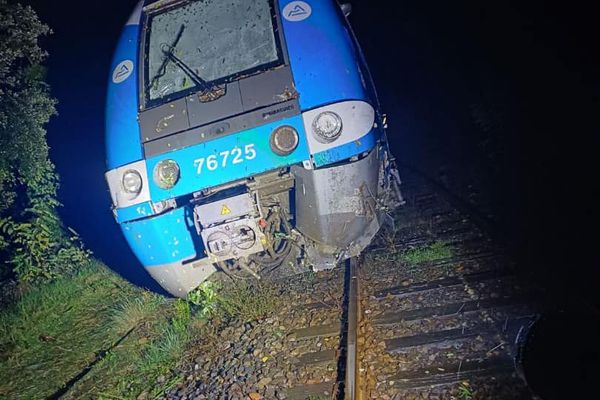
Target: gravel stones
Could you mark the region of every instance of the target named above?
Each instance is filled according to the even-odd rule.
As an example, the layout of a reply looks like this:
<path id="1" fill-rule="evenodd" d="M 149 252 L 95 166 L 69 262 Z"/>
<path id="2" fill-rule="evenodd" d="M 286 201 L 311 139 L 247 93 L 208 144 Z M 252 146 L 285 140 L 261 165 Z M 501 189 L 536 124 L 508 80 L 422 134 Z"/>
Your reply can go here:
<path id="1" fill-rule="evenodd" d="M 187 377 L 164 396 L 169 399 L 270 399 L 282 400 L 287 399 L 286 391 L 293 386 L 304 383 L 336 379 L 336 365 L 320 365 L 316 368 L 307 368 L 298 364 L 298 357 L 308 353 L 337 348 L 339 344 L 338 337 L 304 339 L 295 337 L 293 331 L 306 327 L 339 322 L 340 310 L 337 304 L 343 288 L 343 271 L 336 270 L 291 277 L 283 281 L 270 283 L 279 295 L 279 310 L 259 321 L 231 321 L 219 327 L 209 346 L 204 346 L 201 338 L 197 346 L 202 349 L 194 358 L 183 360 L 179 374 Z"/>

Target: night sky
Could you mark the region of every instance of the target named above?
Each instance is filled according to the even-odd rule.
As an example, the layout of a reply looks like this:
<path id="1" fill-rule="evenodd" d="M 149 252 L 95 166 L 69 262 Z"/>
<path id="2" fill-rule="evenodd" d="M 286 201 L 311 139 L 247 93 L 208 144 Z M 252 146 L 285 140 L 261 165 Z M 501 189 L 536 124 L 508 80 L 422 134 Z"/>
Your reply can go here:
<path id="1" fill-rule="evenodd" d="M 461 2 L 361 1 L 353 1 L 354 10 L 351 20 L 369 62 L 385 111 L 390 115 L 390 143 L 400 161 L 419 168 L 460 191 L 456 175 L 466 171 L 479 171 L 476 178 L 493 202 L 492 210 L 501 229 L 515 241 L 517 250 L 539 276 L 575 289 L 592 288 L 590 255 L 594 250 L 594 239 L 589 234 L 598 193 L 591 193 L 598 180 L 592 178 L 595 168 L 595 150 L 590 144 L 591 137 L 598 134 L 597 124 L 592 124 L 593 116 L 598 114 L 598 51 L 593 42 L 599 37 L 591 9 L 571 3 L 554 4 L 539 1 Z M 78 231 L 94 254 L 136 284 L 152 285 L 128 248 L 110 212 L 110 198 L 104 179 L 104 101 L 111 56 L 120 32 L 136 0 L 104 1 L 100 2 L 28 0 L 41 17 L 55 32 L 41 43 L 50 54 L 47 65 L 52 94 L 59 100 L 58 113 L 47 128 L 51 154 L 62 180 L 60 198 L 65 207 L 60 211 L 65 223 Z M 473 123 L 473 106 L 478 104 L 498 115 L 491 131 L 483 132 Z"/>

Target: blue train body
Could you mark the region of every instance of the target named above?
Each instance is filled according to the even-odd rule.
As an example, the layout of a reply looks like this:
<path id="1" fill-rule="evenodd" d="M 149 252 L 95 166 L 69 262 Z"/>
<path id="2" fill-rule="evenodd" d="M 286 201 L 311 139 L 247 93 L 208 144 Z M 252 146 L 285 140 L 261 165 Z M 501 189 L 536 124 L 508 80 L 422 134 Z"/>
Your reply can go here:
<path id="1" fill-rule="evenodd" d="M 114 55 L 108 87 L 106 119 L 107 180 L 112 197 L 114 215 L 134 253 L 152 276 L 171 294 L 183 297 L 219 267 L 228 272 L 238 268 L 253 274 L 270 273 L 286 260 L 310 265 L 316 269 L 329 268 L 345 258 L 356 255 L 368 245 L 380 227 L 381 214 L 398 198 L 395 168 L 388 153 L 382 117 L 366 63 L 341 8 L 335 0 L 268 0 L 219 2 L 215 1 L 164 0 L 140 2 L 126 25 Z"/>

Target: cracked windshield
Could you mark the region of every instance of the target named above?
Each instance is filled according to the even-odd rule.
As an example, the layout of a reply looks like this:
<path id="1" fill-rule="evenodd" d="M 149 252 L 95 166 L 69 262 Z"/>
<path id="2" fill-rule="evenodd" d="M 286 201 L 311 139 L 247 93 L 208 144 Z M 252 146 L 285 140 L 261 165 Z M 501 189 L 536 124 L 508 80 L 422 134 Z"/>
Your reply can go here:
<path id="1" fill-rule="evenodd" d="M 245 0 L 213 1 L 194 1 L 151 17 L 147 63 L 148 85 L 148 97 L 150 101 L 165 98 L 193 87 L 208 89 L 208 83 L 216 81 L 275 62 L 280 59 L 274 33 L 270 4 L 270 0 L 258 0 L 250 2 Z"/>

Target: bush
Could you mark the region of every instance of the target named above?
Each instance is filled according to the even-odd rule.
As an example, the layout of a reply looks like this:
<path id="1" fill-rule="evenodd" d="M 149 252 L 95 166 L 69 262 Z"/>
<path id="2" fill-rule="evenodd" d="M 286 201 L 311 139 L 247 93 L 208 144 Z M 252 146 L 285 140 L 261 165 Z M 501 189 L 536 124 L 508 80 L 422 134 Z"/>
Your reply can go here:
<path id="1" fill-rule="evenodd" d="M 47 55 L 39 46 L 38 39 L 52 32 L 48 26 L 40 22 L 35 12 L 30 8 L 0 0 L 0 111 L 0 221 L 0 280 L 14 275 L 22 282 L 47 281 L 65 272 L 79 268 L 89 260 L 89 252 L 83 249 L 77 235 L 73 233 L 69 234 L 62 226 L 56 212 L 60 205 L 57 199 L 58 177 L 48 155 L 45 126 L 51 117 L 56 114 L 56 100 L 50 96 L 48 86 L 45 82 L 45 71 L 42 64 Z"/>

